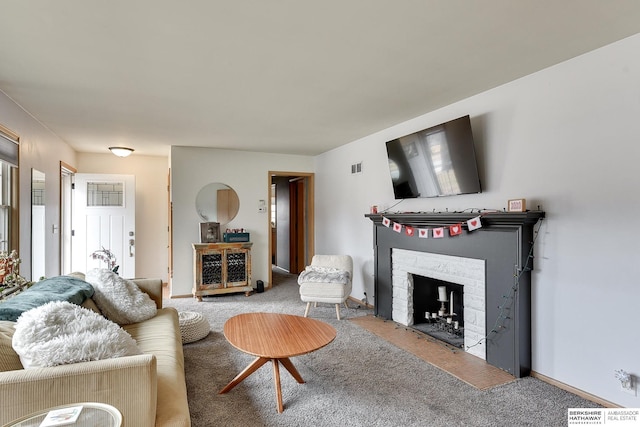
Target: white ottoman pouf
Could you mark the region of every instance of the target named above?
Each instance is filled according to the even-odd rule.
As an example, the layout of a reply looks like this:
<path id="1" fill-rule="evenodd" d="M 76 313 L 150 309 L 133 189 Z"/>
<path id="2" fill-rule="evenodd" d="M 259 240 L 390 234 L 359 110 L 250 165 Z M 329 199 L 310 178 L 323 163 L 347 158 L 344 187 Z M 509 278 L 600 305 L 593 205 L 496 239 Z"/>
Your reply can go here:
<path id="1" fill-rule="evenodd" d="M 206 318 L 200 313 L 186 311 L 188 312 L 179 312 L 179 322 L 183 344 L 197 341 L 206 337 L 210 331 L 210 325 Z"/>

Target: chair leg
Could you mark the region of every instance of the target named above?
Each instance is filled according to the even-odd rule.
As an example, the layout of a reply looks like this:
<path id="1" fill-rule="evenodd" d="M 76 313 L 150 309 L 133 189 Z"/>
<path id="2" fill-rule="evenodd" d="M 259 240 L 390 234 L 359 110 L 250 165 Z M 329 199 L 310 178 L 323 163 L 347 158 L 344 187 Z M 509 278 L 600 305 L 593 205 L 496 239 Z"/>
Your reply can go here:
<path id="1" fill-rule="evenodd" d="M 335 304 L 337 317 L 337 320 L 341 320 L 340 317 L 340 306 L 339 304 Z"/>
<path id="2" fill-rule="evenodd" d="M 311 302 L 308 302 L 306 306 L 305 313 L 304 312 L 304 317 L 307 317 L 311 304 Z"/>
<path id="3" fill-rule="evenodd" d="M 347 309 L 349 309 L 349 307 L 347 303 L 347 299 L 346 301 L 345 299 L 344 304 Z"/>

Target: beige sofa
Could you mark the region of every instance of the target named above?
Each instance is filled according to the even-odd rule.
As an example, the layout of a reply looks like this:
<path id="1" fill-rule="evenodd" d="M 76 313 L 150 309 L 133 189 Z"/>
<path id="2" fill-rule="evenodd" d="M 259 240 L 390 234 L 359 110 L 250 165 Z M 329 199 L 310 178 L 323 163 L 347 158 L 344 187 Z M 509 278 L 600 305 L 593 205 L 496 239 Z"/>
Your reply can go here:
<path id="1" fill-rule="evenodd" d="M 119 409 L 123 416 L 124 425 L 130 427 L 159 426 L 190 426 L 190 417 L 187 399 L 183 352 L 177 311 L 173 308 L 162 308 L 162 284 L 160 279 L 138 279 L 133 281 L 157 303 L 158 311 L 155 317 L 140 323 L 122 326 L 136 341 L 139 348 L 144 354 L 140 355 L 42 368 L 23 369 L 20 359 L 11 346 L 14 322 L 0 321 L 0 425 L 34 412 L 60 405 L 81 402 L 100 402 L 109 404 Z M 97 309 L 90 299 L 82 305 Z"/>

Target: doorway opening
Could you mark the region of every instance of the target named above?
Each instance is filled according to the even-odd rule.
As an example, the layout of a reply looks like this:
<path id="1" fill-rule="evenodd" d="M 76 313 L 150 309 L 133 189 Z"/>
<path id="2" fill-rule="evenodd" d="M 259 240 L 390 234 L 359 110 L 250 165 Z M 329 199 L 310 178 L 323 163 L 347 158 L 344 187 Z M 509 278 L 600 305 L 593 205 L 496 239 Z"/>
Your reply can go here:
<path id="1" fill-rule="evenodd" d="M 269 264 L 292 274 L 299 274 L 308 264 L 314 252 L 314 173 L 281 172 L 269 171 L 269 184 L 270 206 L 268 210 L 269 234 Z M 273 284 L 272 268 L 269 268 L 269 286 Z"/>

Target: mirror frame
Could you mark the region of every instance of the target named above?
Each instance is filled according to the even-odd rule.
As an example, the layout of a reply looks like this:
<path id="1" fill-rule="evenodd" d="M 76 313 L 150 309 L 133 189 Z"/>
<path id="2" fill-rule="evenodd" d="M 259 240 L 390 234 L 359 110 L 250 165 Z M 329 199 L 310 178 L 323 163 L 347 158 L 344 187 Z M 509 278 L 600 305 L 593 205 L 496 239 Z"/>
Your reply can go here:
<path id="1" fill-rule="evenodd" d="M 237 216 L 240 207 L 239 198 L 236 192 L 233 188 L 226 184 L 218 182 L 205 184 L 197 193 L 195 202 L 196 212 L 203 222 L 217 222 L 222 226 L 228 224 Z M 219 215 L 221 211 L 219 203 L 220 203 L 220 190 L 229 190 L 227 202 L 228 218 L 223 217 L 219 219 Z"/>

